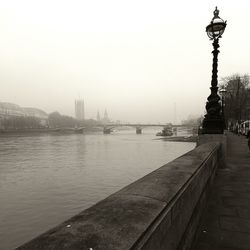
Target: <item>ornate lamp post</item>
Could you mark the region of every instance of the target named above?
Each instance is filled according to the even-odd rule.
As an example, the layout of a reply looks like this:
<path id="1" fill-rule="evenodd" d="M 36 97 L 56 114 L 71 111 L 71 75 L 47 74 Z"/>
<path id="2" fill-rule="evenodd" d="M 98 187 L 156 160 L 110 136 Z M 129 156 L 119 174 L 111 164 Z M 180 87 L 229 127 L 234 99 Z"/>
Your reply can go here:
<path id="1" fill-rule="evenodd" d="M 221 111 L 220 98 L 217 93 L 218 91 L 218 81 L 217 77 L 218 59 L 219 49 L 218 51 L 219 45 L 219 38 L 221 38 L 226 26 L 226 21 L 223 21 L 219 16 L 219 11 L 216 6 L 216 8 L 214 12 L 214 16 L 210 23 L 206 28 L 207 35 L 213 42 L 213 46 L 214 50 L 212 51 L 213 55 L 213 67 L 212 71 L 211 92 L 210 96 L 207 99 L 206 107 L 207 113 L 204 118 L 203 122 L 202 131 L 203 134 L 222 134 L 224 130 L 224 120 Z"/>

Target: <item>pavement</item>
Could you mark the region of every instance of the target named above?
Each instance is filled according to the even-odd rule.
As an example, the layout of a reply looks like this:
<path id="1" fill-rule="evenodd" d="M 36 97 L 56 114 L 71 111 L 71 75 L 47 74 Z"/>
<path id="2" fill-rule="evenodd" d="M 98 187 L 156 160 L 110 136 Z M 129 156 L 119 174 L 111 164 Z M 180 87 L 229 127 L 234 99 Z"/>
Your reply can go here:
<path id="1" fill-rule="evenodd" d="M 226 163 L 226 167 L 218 169 L 214 181 L 208 200 L 208 203 L 203 215 L 199 230 L 198 228 L 197 240 L 192 250 L 250 250 L 250 154 L 248 149 L 246 137 L 228 133 L 228 141 Z"/>

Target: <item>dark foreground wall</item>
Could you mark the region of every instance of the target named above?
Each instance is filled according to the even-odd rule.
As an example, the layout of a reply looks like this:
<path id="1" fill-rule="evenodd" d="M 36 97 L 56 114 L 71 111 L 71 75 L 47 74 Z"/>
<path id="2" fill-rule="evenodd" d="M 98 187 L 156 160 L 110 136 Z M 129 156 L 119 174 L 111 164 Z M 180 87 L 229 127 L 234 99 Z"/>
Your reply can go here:
<path id="1" fill-rule="evenodd" d="M 76 250 L 80 249 L 93 250 L 123 250 L 134 249 L 153 250 L 162 249 L 166 250 L 183 249 L 189 249 L 192 241 L 195 234 L 200 214 L 205 203 L 207 190 L 221 157 L 221 146 L 217 143 L 208 143 L 200 146 L 133 183 L 65 222 L 22 246 L 17 250 L 26 250 L 30 249 L 35 250 L 49 250 L 53 249 L 64 250 Z"/>

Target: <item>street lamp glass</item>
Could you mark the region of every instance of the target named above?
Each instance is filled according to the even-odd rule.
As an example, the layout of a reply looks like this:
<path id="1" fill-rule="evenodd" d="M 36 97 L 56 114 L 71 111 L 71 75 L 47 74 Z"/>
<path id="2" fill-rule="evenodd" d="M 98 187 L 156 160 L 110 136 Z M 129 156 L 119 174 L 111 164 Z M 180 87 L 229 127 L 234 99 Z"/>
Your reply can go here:
<path id="1" fill-rule="evenodd" d="M 227 91 L 225 88 L 223 88 L 219 90 L 220 95 L 224 97 Z"/>
<path id="2" fill-rule="evenodd" d="M 216 8 L 214 12 L 214 16 L 212 20 L 208 26 L 206 27 L 206 31 L 209 38 L 212 39 L 220 38 L 222 35 L 225 29 L 226 25 L 226 21 L 225 21 L 219 17 L 219 11 L 216 6 Z"/>

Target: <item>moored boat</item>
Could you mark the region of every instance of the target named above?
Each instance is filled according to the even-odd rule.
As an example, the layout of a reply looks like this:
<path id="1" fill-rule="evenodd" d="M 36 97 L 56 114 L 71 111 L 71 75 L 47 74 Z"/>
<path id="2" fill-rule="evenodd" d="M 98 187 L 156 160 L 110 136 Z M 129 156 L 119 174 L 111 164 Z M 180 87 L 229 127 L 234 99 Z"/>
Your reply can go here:
<path id="1" fill-rule="evenodd" d="M 156 136 L 172 136 L 173 135 L 172 128 L 167 126 L 165 127 L 164 127 L 162 131 L 157 133 Z"/>

